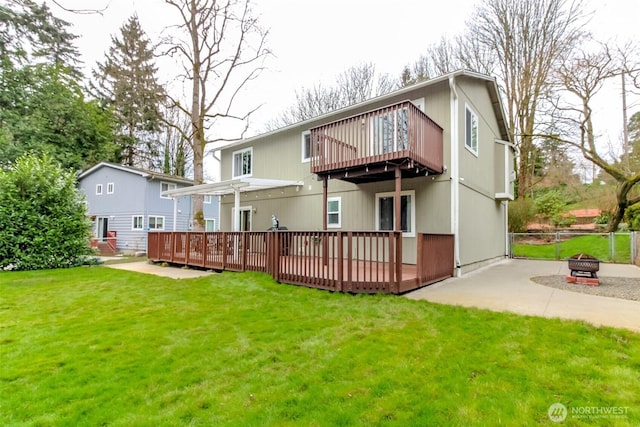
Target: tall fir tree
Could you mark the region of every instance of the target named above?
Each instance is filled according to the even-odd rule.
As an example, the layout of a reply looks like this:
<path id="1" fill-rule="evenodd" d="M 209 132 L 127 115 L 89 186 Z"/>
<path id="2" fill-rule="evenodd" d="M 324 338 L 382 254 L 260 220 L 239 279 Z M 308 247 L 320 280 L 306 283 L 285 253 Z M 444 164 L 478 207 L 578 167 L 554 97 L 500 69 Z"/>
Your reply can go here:
<path id="1" fill-rule="evenodd" d="M 95 95 L 109 107 L 113 109 L 116 122 L 116 143 L 119 148 L 118 159 L 122 164 L 156 170 L 162 167 L 163 160 L 159 137 L 162 121 L 161 106 L 165 93 L 156 76 L 157 68 L 153 61 L 154 53 L 149 41 L 141 27 L 137 16 L 133 15 L 121 28 L 120 38 L 112 36 L 112 44 L 103 63 L 99 63 L 93 73 L 94 79 L 90 85 Z"/>

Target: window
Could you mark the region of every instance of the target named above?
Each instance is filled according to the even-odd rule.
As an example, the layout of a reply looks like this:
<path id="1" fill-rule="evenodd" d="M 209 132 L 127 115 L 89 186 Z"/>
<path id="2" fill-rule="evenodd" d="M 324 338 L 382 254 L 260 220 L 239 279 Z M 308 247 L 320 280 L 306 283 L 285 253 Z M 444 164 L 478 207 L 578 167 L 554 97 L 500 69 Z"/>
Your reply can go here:
<path id="1" fill-rule="evenodd" d="M 341 197 L 333 197 L 327 199 L 327 228 L 341 228 Z"/>
<path id="2" fill-rule="evenodd" d="M 406 150 L 408 147 L 408 111 L 406 107 L 395 111 L 389 112 L 374 116 L 370 120 L 371 132 L 372 136 L 371 143 L 371 152 L 376 155 L 394 152 L 401 150 Z"/>
<path id="3" fill-rule="evenodd" d="M 137 215 L 132 217 L 132 230 L 143 230 L 143 216 L 141 215 Z"/>
<path id="4" fill-rule="evenodd" d="M 467 106 L 465 116 L 465 147 L 477 156 L 478 154 L 478 119 L 476 114 Z"/>
<path id="5" fill-rule="evenodd" d="M 247 176 L 251 176 L 252 172 L 252 147 L 244 150 L 238 151 L 233 153 L 233 169 L 232 174 L 233 178 L 243 177 Z"/>
<path id="6" fill-rule="evenodd" d="M 170 190 L 175 190 L 177 187 L 178 186 L 174 183 L 161 182 L 161 193 L 160 197 L 163 198 L 168 199 L 172 198 L 168 196 L 164 196 L 163 193 Z"/>
<path id="7" fill-rule="evenodd" d="M 309 162 L 311 158 L 311 139 L 310 132 L 306 131 L 302 133 L 301 140 L 301 144 L 302 162 Z"/>
<path id="8" fill-rule="evenodd" d="M 114 192 L 114 183 L 108 183 L 107 186 L 107 194 L 113 194 Z"/>
<path id="9" fill-rule="evenodd" d="M 96 187 L 96 195 L 102 195 L 103 193 L 103 185 L 101 184 L 97 184 Z"/>
<path id="10" fill-rule="evenodd" d="M 207 204 L 211 204 L 212 198 L 212 196 L 210 195 L 204 195 L 204 199 L 203 203 Z"/>
<path id="11" fill-rule="evenodd" d="M 394 196 L 394 192 L 388 193 L 380 193 L 376 194 L 376 222 L 377 230 L 381 231 L 388 230 L 394 230 L 395 219 Z M 414 201 L 415 195 L 415 191 L 403 191 L 401 194 L 401 227 L 403 232 L 403 236 L 408 237 L 415 237 L 415 205 Z"/>
<path id="12" fill-rule="evenodd" d="M 205 219 L 205 231 L 207 232 L 211 232 L 216 231 L 215 228 L 215 219 Z"/>
<path id="13" fill-rule="evenodd" d="M 148 219 L 148 226 L 149 230 L 164 230 L 164 217 L 160 216 L 149 216 Z"/>

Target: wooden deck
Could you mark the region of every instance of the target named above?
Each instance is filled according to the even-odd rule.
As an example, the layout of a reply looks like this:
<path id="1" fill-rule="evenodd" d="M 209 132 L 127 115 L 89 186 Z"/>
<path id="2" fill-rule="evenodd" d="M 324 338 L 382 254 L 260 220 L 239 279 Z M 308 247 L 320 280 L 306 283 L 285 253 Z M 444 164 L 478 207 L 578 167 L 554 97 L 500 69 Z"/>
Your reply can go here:
<path id="1" fill-rule="evenodd" d="M 279 231 L 268 232 L 150 232 L 148 236 L 148 256 L 151 260 L 211 269 L 237 271 L 261 271 L 271 274 L 277 281 L 326 290 L 354 293 L 390 293 L 399 294 L 453 276 L 453 237 L 448 235 L 418 234 L 418 265 L 402 264 L 401 232 L 309 232 Z"/>

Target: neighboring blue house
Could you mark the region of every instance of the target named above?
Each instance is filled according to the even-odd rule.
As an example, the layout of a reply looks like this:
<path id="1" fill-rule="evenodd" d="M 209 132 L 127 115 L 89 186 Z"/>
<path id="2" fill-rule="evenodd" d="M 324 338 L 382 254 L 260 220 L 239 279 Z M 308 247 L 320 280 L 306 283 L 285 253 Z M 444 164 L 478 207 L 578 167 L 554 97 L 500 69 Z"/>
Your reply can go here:
<path id="1" fill-rule="evenodd" d="M 106 162 L 102 162 L 80 173 L 78 178 L 80 190 L 86 195 L 88 214 L 93 222 L 94 239 L 92 246 L 97 247 L 102 254 L 146 252 L 147 244 L 147 232 L 151 230 L 184 231 L 191 229 L 192 207 L 191 196 L 177 197 L 175 201 L 170 197 L 161 196 L 164 191 L 193 186 L 193 180 Z M 214 196 L 205 196 L 204 209 L 205 227 L 206 231 L 219 231 L 219 198 Z"/>

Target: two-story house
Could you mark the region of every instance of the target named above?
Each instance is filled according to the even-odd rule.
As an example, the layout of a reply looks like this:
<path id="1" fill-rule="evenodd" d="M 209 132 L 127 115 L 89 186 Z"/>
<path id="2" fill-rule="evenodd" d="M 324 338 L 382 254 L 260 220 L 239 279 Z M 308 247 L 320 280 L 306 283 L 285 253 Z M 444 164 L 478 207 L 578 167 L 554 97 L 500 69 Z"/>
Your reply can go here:
<path id="1" fill-rule="evenodd" d="M 182 196 L 172 197 L 164 195 L 163 192 L 193 186 L 193 180 L 106 162 L 101 162 L 79 174 L 79 187 L 85 195 L 89 215 L 93 222 L 94 238 L 92 244 L 105 254 L 112 253 L 130 253 L 147 251 L 147 231 L 185 231 L 192 228 L 192 203 L 191 196 Z M 219 201 L 216 196 L 205 196 L 203 213 L 206 231 L 217 231 L 219 227 Z"/>
<path id="2" fill-rule="evenodd" d="M 515 148 L 511 142 L 496 81 L 488 76 L 461 70 L 264 134 L 232 143 L 221 148 L 221 182 L 168 192 L 173 195 L 195 193 L 221 196 L 221 230 L 267 230 L 276 220 L 289 230 L 341 230 L 402 231 L 401 259 L 403 264 L 417 264 L 418 248 L 416 240 L 418 233 L 441 233 L 454 237 L 453 264 L 457 275 L 503 258 L 508 255 L 507 204 L 513 197 L 514 165 Z"/>

